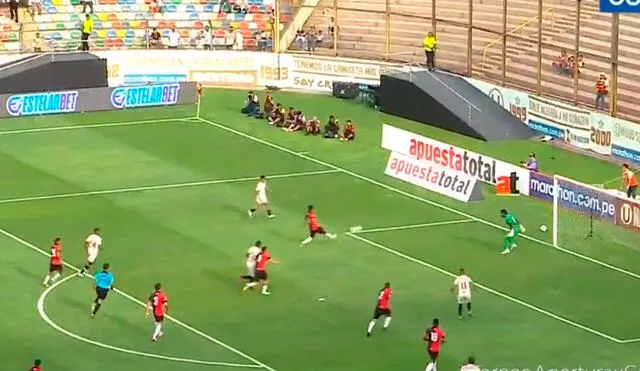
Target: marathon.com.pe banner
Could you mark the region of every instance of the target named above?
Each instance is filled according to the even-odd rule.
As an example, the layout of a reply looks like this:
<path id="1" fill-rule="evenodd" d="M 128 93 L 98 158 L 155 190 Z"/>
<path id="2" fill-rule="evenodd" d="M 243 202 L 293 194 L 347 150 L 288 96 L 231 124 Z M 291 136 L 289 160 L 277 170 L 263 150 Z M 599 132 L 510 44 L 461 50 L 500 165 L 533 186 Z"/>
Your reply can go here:
<path id="1" fill-rule="evenodd" d="M 640 231 L 640 202 L 616 196 L 606 190 L 567 181 L 559 180 L 558 201 L 559 207 L 617 225 Z M 536 172 L 531 172 L 529 179 L 529 196 L 548 202 L 552 202 L 555 193 L 554 184 L 554 177 Z"/>
<path id="2" fill-rule="evenodd" d="M 6 94 L 0 95 L 0 118 L 68 113 L 126 109 L 135 108 L 189 104 L 197 103 L 197 83 L 169 83 L 162 84 L 103 88 L 83 89 L 49 92 L 39 92 L 19 94 Z"/>

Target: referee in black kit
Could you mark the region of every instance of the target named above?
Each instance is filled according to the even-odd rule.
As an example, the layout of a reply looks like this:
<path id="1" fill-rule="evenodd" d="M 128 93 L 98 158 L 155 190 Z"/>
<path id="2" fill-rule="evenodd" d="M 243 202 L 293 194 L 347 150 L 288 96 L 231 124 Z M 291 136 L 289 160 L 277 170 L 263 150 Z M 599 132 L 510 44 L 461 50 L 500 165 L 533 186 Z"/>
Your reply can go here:
<path id="1" fill-rule="evenodd" d="M 94 25 L 93 19 L 92 19 L 90 14 L 86 14 L 85 19 L 82 23 L 82 28 L 81 45 L 80 50 L 85 51 L 89 51 L 89 42 L 88 40 L 93 31 Z"/>

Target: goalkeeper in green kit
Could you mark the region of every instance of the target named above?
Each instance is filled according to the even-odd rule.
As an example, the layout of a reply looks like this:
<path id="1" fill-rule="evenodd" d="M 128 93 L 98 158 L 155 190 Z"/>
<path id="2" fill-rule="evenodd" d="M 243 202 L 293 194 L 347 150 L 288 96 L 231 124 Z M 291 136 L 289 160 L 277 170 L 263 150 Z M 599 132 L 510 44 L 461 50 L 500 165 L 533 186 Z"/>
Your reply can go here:
<path id="1" fill-rule="evenodd" d="M 516 217 L 509 213 L 505 208 L 499 211 L 502 218 L 503 217 L 507 225 L 510 229 L 508 233 L 504 238 L 502 254 L 508 254 L 517 246 L 515 242 L 516 238 L 520 233 L 524 233 L 526 230 L 524 226 L 520 224 Z"/>

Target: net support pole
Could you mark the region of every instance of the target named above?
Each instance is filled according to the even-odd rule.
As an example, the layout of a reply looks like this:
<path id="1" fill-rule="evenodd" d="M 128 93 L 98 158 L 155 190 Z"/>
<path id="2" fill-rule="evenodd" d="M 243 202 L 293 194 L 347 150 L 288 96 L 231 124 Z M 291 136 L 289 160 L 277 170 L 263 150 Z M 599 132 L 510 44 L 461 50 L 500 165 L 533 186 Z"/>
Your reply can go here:
<path id="1" fill-rule="evenodd" d="M 200 117 L 201 104 L 202 92 L 202 88 L 201 84 L 198 84 L 197 87 L 197 93 L 196 112 L 196 118 L 199 119 Z"/>
<path id="2" fill-rule="evenodd" d="M 553 181 L 553 215 L 552 240 L 554 248 L 559 246 L 558 241 L 558 230 L 559 204 L 560 190 L 558 178 L 554 174 Z"/>

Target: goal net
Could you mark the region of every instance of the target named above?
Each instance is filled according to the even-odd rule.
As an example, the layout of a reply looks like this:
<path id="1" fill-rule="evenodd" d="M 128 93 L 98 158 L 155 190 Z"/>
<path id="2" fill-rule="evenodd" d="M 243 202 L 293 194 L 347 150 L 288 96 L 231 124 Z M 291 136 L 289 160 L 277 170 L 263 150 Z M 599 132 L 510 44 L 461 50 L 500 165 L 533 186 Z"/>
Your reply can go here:
<path id="1" fill-rule="evenodd" d="M 627 245 L 631 247 L 638 242 L 638 230 L 623 227 L 634 227 L 621 222 L 625 217 L 619 214 L 627 208 L 627 204 L 633 202 L 626 199 L 619 191 L 586 184 L 572 179 L 556 175 L 553 182 L 553 246 L 558 247 L 576 247 L 585 249 L 602 245 Z"/>

